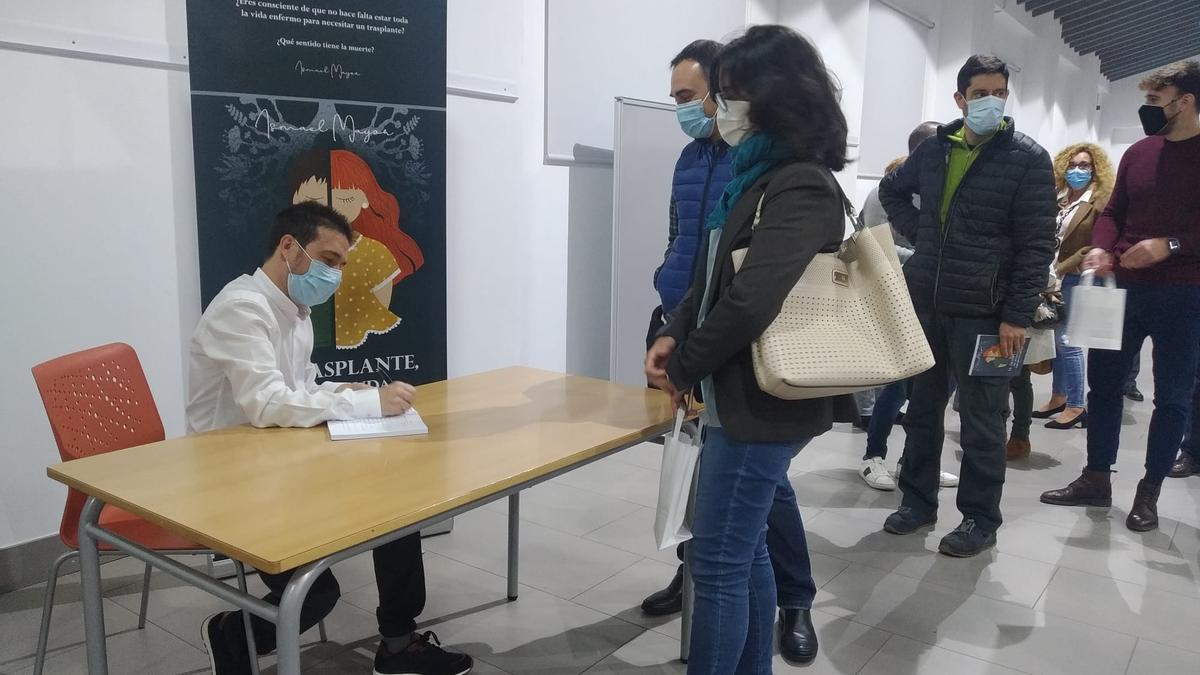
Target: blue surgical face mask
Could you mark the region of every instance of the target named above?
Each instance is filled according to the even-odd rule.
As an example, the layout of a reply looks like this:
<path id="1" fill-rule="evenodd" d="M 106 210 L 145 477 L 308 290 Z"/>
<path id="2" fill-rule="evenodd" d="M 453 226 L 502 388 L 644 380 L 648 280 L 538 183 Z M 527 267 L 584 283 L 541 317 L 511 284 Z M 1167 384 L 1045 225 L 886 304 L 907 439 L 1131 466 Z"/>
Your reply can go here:
<path id="1" fill-rule="evenodd" d="M 310 259 L 310 265 L 308 271 L 302 275 L 291 272 L 289 263 L 289 273 L 287 283 L 289 296 L 296 304 L 311 307 L 325 303 L 334 293 L 340 284 L 342 275 L 341 270 L 333 268 L 321 261 L 313 259 L 301 246 L 301 251 Z"/>
<path id="2" fill-rule="evenodd" d="M 711 137 L 715 124 L 715 118 L 706 116 L 704 111 L 703 102 L 708 98 L 707 94 L 704 99 L 676 105 L 676 112 L 679 125 L 685 134 L 692 138 L 701 139 Z"/>
<path id="3" fill-rule="evenodd" d="M 1080 189 L 1090 184 L 1092 177 L 1092 171 L 1087 169 L 1077 168 L 1072 168 L 1067 170 L 1065 177 L 1067 184 L 1074 189 Z"/>
<path id="4" fill-rule="evenodd" d="M 1006 103 L 1005 99 L 993 95 L 968 101 L 965 120 L 966 125 L 975 133 L 981 136 L 989 136 L 997 130 L 1003 118 Z"/>

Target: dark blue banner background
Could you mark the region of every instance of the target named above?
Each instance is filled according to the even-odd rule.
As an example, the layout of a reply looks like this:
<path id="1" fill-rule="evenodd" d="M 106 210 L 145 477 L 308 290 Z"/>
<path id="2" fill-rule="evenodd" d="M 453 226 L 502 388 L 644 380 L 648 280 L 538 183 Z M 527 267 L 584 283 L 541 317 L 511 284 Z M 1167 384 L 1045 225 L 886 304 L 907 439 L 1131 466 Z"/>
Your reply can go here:
<path id="1" fill-rule="evenodd" d="M 380 382 L 398 379 L 418 384 L 446 378 L 445 157 L 446 2 L 424 0 L 289 2 L 270 0 L 189 0 L 187 9 L 202 300 L 204 307 L 229 280 L 252 272 L 267 257 L 267 233 L 273 214 L 302 199 L 325 202 L 346 215 L 358 234 L 340 290 L 330 302 L 312 309 L 316 342 L 314 360 L 327 380 Z"/>

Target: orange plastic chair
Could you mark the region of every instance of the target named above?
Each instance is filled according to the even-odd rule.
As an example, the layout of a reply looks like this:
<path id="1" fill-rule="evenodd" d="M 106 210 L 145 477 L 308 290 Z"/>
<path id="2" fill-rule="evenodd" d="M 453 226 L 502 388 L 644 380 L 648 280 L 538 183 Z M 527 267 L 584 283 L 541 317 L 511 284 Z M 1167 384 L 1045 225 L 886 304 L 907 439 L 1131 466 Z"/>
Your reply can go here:
<path id="1" fill-rule="evenodd" d="M 42 399 L 61 458 L 64 462 L 164 440 L 164 429 L 148 383 L 134 349 L 125 343 L 114 343 L 59 357 L 33 367 L 32 372 Z M 99 525 L 154 551 L 171 554 L 208 554 L 212 551 L 113 506 L 105 505 L 99 518 Z M 44 666 L 51 614 L 58 577 L 63 564 L 78 556 L 78 526 L 86 495 L 70 488 L 60 527 L 60 537 L 69 550 L 53 562 L 45 591 L 42 621 L 35 662 L 35 675 L 41 675 Z M 138 627 L 144 629 L 148 605 L 151 567 L 147 564 L 144 574 Z M 244 567 L 237 562 L 239 587 L 246 589 Z M 102 542 L 100 555 L 118 555 L 122 554 Z M 320 636 L 325 639 L 323 624 Z"/>

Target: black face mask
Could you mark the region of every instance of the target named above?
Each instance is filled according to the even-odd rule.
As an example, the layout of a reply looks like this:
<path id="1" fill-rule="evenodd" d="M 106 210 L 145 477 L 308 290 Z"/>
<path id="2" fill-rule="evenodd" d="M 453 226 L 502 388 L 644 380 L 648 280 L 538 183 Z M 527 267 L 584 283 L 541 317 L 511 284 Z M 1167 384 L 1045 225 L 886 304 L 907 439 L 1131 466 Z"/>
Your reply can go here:
<path id="1" fill-rule="evenodd" d="M 1178 100 L 1178 98 L 1162 106 L 1147 104 L 1140 107 L 1138 112 L 1144 131 L 1147 136 L 1151 136 L 1159 134 L 1166 128 L 1170 121 L 1167 117 L 1164 108 Z"/>

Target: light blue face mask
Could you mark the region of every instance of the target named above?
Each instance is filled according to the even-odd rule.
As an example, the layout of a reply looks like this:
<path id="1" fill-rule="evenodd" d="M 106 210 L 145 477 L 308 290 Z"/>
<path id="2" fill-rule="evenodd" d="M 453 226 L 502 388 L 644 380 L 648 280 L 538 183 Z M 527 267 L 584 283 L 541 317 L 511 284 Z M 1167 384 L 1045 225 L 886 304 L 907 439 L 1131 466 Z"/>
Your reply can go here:
<path id="1" fill-rule="evenodd" d="M 1074 189 L 1080 189 L 1088 185 L 1092 179 L 1092 174 L 1091 170 L 1076 168 L 1072 168 L 1067 170 L 1065 177 L 1067 184 Z"/>
<path id="2" fill-rule="evenodd" d="M 981 136 L 989 136 L 997 130 L 1003 118 L 1006 103 L 1005 99 L 994 96 L 993 95 L 968 101 L 965 120 L 966 125 L 975 133 Z"/>
<path id="3" fill-rule="evenodd" d="M 705 115 L 703 104 L 707 98 L 707 94 L 704 99 L 676 105 L 676 113 L 679 124 L 685 134 L 692 138 L 698 139 L 709 138 L 712 134 L 715 123 L 715 117 L 709 117 Z"/>
<path id="4" fill-rule="evenodd" d="M 301 246 L 301 251 L 310 259 L 310 265 L 308 271 L 302 275 L 292 273 L 289 266 L 289 272 L 287 284 L 289 296 L 296 304 L 311 307 L 324 303 L 334 294 L 340 284 L 342 276 L 341 270 L 333 268 L 321 261 L 313 259 Z"/>

